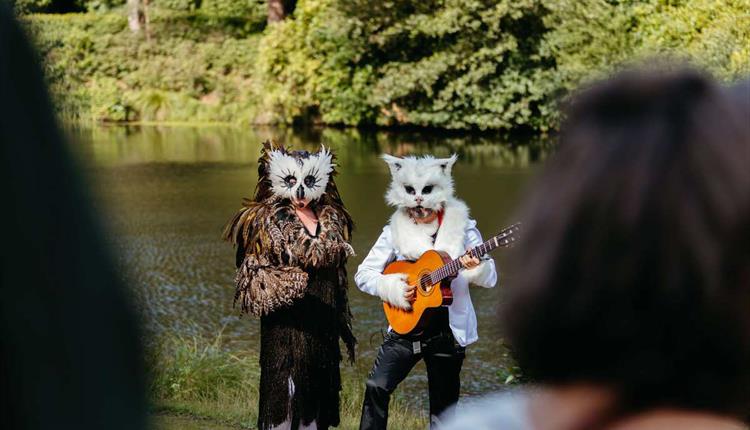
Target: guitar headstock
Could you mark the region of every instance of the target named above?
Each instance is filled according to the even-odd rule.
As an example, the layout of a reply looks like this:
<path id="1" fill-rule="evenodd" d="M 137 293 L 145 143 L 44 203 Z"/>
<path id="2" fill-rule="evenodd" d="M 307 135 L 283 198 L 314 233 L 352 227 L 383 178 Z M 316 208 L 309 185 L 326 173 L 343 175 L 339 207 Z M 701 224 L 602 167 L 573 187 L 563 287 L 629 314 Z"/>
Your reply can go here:
<path id="1" fill-rule="evenodd" d="M 513 245 L 515 241 L 519 239 L 521 228 L 521 222 L 517 222 L 503 230 L 498 234 L 488 241 L 495 247 L 509 247 Z"/>
<path id="2" fill-rule="evenodd" d="M 521 223 L 517 222 L 504 229 L 499 233 L 483 243 L 469 251 L 470 254 L 476 257 L 481 257 L 490 251 L 499 247 L 508 247 L 512 246 L 519 236 L 521 229 Z"/>

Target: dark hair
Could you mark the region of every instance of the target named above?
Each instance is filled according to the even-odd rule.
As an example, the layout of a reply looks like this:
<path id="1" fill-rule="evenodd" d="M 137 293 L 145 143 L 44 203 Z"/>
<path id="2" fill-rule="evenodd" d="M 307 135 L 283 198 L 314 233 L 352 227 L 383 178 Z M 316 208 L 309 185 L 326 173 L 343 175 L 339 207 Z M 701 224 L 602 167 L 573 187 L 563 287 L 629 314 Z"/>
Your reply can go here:
<path id="1" fill-rule="evenodd" d="M 691 70 L 663 72 L 627 71 L 585 90 L 572 99 L 559 138 L 559 149 L 536 180 L 522 212 L 525 234 L 516 256 L 521 269 L 508 288 L 502 315 L 514 353 L 524 373 L 530 380 L 547 384 L 586 382 L 606 385 L 618 391 L 621 407 L 631 411 L 660 406 L 706 410 L 743 417 L 750 411 L 750 140 L 741 125 L 742 118 L 710 78 Z"/>
<path id="2" fill-rule="evenodd" d="M 4 206 L 0 212 L 3 252 L 0 258 L 0 382 L 0 422 L 4 428 L 25 429 L 140 429 L 146 427 L 145 378 L 141 355 L 140 332 L 124 286 L 115 270 L 79 171 L 76 167 L 56 123 L 37 59 L 6 2 L 0 1 L 0 181 Z"/>

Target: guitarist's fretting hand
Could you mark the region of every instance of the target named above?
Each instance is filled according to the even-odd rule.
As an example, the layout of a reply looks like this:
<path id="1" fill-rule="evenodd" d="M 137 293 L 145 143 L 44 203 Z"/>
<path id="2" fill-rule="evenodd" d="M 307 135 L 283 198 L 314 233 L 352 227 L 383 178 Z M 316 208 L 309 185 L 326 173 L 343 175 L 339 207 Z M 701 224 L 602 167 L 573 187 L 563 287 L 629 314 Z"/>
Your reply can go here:
<path id="1" fill-rule="evenodd" d="M 464 268 L 467 269 L 471 269 L 477 267 L 480 263 L 480 262 L 479 258 L 473 256 L 467 253 L 460 257 L 459 261 Z"/>

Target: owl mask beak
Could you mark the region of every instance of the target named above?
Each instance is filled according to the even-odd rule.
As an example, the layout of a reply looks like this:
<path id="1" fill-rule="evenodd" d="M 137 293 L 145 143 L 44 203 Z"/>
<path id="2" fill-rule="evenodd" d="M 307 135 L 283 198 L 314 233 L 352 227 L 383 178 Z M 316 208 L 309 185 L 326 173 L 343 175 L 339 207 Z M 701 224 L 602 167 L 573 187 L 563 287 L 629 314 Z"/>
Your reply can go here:
<path id="1" fill-rule="evenodd" d="M 296 196 L 291 199 L 294 206 L 298 208 L 299 209 L 301 209 L 305 207 L 309 204 L 309 199 L 305 198 L 304 195 L 304 191 L 300 191 L 303 189 L 302 188 L 301 186 L 297 191 Z"/>

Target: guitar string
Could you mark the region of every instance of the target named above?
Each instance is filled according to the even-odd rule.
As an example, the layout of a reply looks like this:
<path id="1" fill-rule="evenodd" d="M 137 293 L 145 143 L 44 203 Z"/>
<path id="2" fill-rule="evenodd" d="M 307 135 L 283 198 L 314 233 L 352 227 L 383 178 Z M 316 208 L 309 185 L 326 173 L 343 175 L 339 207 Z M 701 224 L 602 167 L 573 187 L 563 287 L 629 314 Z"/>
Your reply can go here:
<path id="1" fill-rule="evenodd" d="M 478 258 L 482 255 L 486 254 L 497 247 L 511 243 L 515 239 L 503 240 L 510 236 L 519 230 L 518 225 L 514 225 L 507 229 L 507 232 L 502 232 L 469 251 L 472 255 Z M 433 285 L 461 269 L 460 263 L 457 258 L 434 272 L 420 279 L 420 287 L 424 289 L 428 286 Z M 438 275 L 436 280 L 433 275 Z M 493 247 L 492 241 L 495 242 Z M 500 240 L 504 241 L 500 244 Z M 476 255 L 480 253 L 481 251 L 481 255 Z"/>

